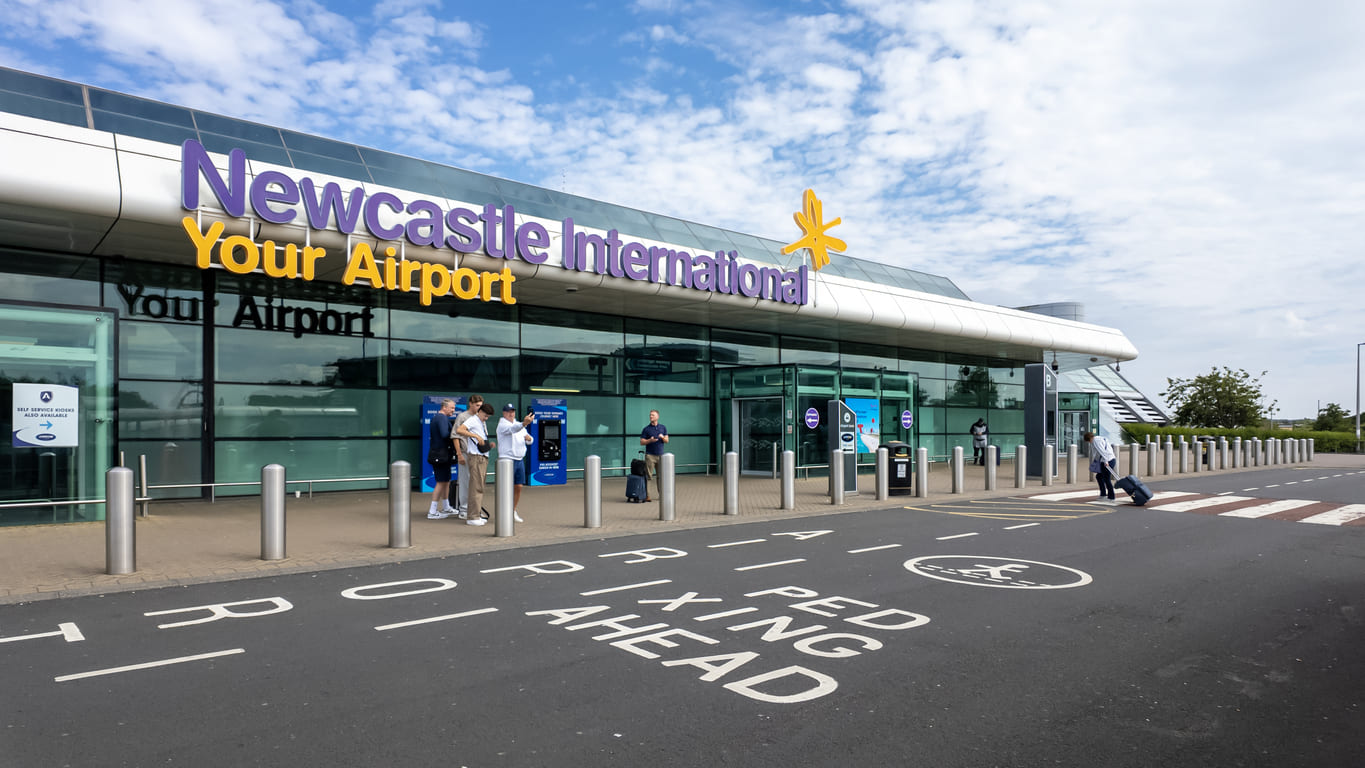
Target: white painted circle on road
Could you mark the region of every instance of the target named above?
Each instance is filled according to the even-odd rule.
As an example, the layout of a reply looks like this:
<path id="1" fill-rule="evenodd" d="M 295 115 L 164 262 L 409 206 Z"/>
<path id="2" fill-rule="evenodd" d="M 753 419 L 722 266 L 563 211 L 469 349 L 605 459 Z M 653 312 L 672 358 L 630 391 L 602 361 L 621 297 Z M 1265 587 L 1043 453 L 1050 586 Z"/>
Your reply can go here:
<path id="1" fill-rule="evenodd" d="M 943 581 L 976 586 L 1019 589 L 1061 589 L 1085 586 L 1093 581 L 1091 576 L 1079 570 L 1060 565 L 1019 559 L 970 555 L 937 555 L 919 557 L 906 561 L 903 566 L 912 573 Z"/>

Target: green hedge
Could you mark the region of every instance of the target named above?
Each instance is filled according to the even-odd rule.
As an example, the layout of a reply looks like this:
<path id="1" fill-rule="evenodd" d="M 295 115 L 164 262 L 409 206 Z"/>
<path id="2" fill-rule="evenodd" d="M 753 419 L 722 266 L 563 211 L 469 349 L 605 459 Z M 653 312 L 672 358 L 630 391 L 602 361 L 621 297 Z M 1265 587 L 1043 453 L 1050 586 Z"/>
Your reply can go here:
<path id="1" fill-rule="evenodd" d="M 1136 442 L 1144 442 L 1147 435 L 1151 435 L 1153 439 L 1164 441 L 1166 435 L 1177 437 L 1182 435 L 1191 438 L 1198 436 L 1226 437 L 1230 441 L 1235 437 L 1240 437 L 1244 440 L 1255 438 L 1265 439 L 1313 439 L 1315 452 L 1334 453 L 1356 453 L 1356 440 L 1353 432 L 1335 432 L 1304 430 L 1289 430 L 1254 428 L 1227 429 L 1219 428 L 1159 427 L 1148 424 L 1124 424 L 1124 431 Z"/>

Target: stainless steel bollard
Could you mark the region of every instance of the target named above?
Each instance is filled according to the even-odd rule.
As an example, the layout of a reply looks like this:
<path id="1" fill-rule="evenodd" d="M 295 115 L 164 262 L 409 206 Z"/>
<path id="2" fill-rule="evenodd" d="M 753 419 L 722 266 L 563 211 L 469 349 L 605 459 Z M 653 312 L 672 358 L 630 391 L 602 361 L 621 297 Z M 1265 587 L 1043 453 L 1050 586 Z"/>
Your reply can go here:
<path id="1" fill-rule="evenodd" d="M 956 494 L 960 494 L 964 492 L 964 450 L 962 446 L 954 446 L 952 450 L 951 467 L 951 493 Z"/>
<path id="2" fill-rule="evenodd" d="M 985 452 L 985 490 L 991 491 L 996 490 L 997 484 L 997 467 L 998 447 L 994 445 L 987 445 Z"/>
<path id="3" fill-rule="evenodd" d="M 1173 474 L 1173 443 L 1168 439 L 1163 445 L 1163 474 L 1167 476 Z"/>
<path id="4" fill-rule="evenodd" d="M 1252 450 L 1252 457 L 1251 466 L 1259 467 L 1264 464 L 1260 438 L 1251 438 Z"/>
<path id="5" fill-rule="evenodd" d="M 1242 441 L 1241 437 L 1234 437 L 1231 443 L 1230 459 L 1231 461 L 1230 468 L 1239 468 L 1242 451 Z"/>
<path id="6" fill-rule="evenodd" d="M 1188 445 L 1182 441 L 1178 446 L 1179 452 L 1179 472 L 1183 474 L 1188 472 Z"/>
<path id="7" fill-rule="evenodd" d="M 286 559 L 286 504 L 285 498 L 286 476 L 286 468 L 278 464 L 269 464 L 261 468 L 261 560 L 279 560 Z"/>
<path id="8" fill-rule="evenodd" d="M 724 457 L 725 473 L 723 485 L 724 485 L 724 515 L 735 516 L 739 515 L 739 495 L 738 491 L 739 473 L 739 461 L 737 452 L 727 452 Z"/>
<path id="9" fill-rule="evenodd" d="M 918 447 L 916 451 L 915 474 L 915 495 L 919 498 L 928 498 L 928 473 L 929 469 L 928 456 L 928 450 L 924 447 Z"/>
<path id="10" fill-rule="evenodd" d="M 1015 488 L 1025 488 L 1027 479 L 1027 450 L 1026 446 L 1021 444 L 1016 446 L 1015 461 Z"/>
<path id="11" fill-rule="evenodd" d="M 772 442 L 772 462 L 771 479 L 778 479 L 779 475 L 779 467 L 778 463 L 779 455 L 779 446 L 777 441 Z"/>
<path id="12" fill-rule="evenodd" d="M 1055 446 L 1048 444 L 1044 446 L 1043 463 L 1043 471 L 1041 481 L 1043 486 L 1052 486 L 1055 472 L 1056 454 Z"/>
<path id="13" fill-rule="evenodd" d="M 515 534 L 514 503 L 513 463 L 511 458 L 501 458 L 497 459 L 495 474 L 495 504 L 494 517 L 495 529 L 494 533 L 495 537 L 504 538 L 511 537 Z"/>
<path id="14" fill-rule="evenodd" d="M 602 524 L 601 485 L 601 457 L 596 455 L 590 455 L 585 458 L 584 487 L 584 528 L 599 528 Z"/>
<path id="15" fill-rule="evenodd" d="M 675 453 L 667 452 L 661 456 L 659 467 L 660 498 L 659 517 L 661 521 L 670 522 L 676 520 L 676 477 L 675 473 L 676 461 Z"/>
<path id="16" fill-rule="evenodd" d="M 388 487 L 389 491 L 389 548 L 411 548 L 411 467 L 408 462 L 399 460 L 391 463 L 389 467 Z"/>
<path id="17" fill-rule="evenodd" d="M 782 452 L 781 505 L 782 510 L 792 510 L 795 506 L 794 482 L 795 478 L 795 452 L 789 450 Z"/>
<path id="18" fill-rule="evenodd" d="M 1078 478 L 1079 448 L 1075 443 L 1068 446 L 1068 455 L 1066 481 L 1068 485 L 1076 484 Z"/>
<path id="19" fill-rule="evenodd" d="M 1148 443 L 1146 446 L 1147 469 L 1146 474 L 1148 478 L 1154 478 L 1157 473 L 1157 443 Z"/>
<path id="20" fill-rule="evenodd" d="M 878 447 L 876 454 L 876 461 L 875 470 L 876 500 L 883 501 L 889 499 L 889 450 L 884 447 Z"/>
<path id="21" fill-rule="evenodd" d="M 1193 441 L 1191 445 L 1191 450 L 1193 465 L 1192 472 L 1197 473 L 1202 472 L 1203 457 L 1204 453 L 1205 443 L 1200 441 Z"/>
<path id="22" fill-rule="evenodd" d="M 139 513 L 141 517 L 145 518 L 149 516 L 150 495 L 149 490 L 149 481 L 147 471 L 146 455 L 143 454 L 139 456 L 139 479 L 140 491 L 139 496 L 144 499 L 139 505 Z"/>
<path id="23" fill-rule="evenodd" d="M 107 470 L 105 479 L 106 515 L 106 573 L 110 575 L 124 575 L 136 572 L 136 537 L 134 517 L 134 487 L 132 470 L 125 467 L 115 467 Z"/>
<path id="24" fill-rule="evenodd" d="M 845 487 L 844 482 L 844 462 L 841 455 L 836 453 L 831 457 L 830 468 L 830 496 L 832 505 L 840 506 L 844 504 Z"/>
<path id="25" fill-rule="evenodd" d="M 1315 452 L 1315 438 L 1309 438 L 1307 441 L 1307 450 L 1308 452 L 1307 457 L 1310 462 L 1314 460 Z"/>
<path id="26" fill-rule="evenodd" d="M 1139 476 L 1140 454 L 1140 446 L 1135 443 L 1128 445 L 1129 460 L 1128 461 L 1128 474 Z"/>

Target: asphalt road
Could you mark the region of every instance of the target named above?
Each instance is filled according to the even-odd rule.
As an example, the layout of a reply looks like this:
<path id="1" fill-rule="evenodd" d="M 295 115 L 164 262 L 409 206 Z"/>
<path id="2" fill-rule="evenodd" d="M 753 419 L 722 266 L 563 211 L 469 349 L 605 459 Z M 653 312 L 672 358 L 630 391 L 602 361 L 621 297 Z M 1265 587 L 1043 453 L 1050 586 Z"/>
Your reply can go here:
<path id="1" fill-rule="evenodd" d="M 7 766 L 277 765 L 404 766 L 1354 766 L 1365 762 L 1365 530 L 1082 504 L 995 499 L 646 535 L 349 570 L 0 607 L 0 764 Z"/>

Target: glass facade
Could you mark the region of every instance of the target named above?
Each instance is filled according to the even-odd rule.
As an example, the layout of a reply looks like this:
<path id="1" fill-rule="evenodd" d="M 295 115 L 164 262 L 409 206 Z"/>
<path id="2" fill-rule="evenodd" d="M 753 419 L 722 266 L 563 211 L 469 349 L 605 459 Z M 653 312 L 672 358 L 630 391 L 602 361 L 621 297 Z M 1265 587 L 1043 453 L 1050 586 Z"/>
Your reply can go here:
<path id="1" fill-rule="evenodd" d="M 421 461 L 419 405 L 424 394 L 482 394 L 493 403 L 509 399 L 524 407 L 536 396 L 568 399 L 567 452 L 572 478 L 589 454 L 601 455 L 606 474 L 619 474 L 640 451 L 638 436 L 652 408 L 661 411 L 681 473 L 712 472 L 723 448 L 744 448 L 754 471 L 770 471 L 772 443 L 797 451 L 800 466 L 827 463 L 825 402 L 832 397 L 876 398 L 880 403 L 884 437 L 924 446 L 939 461 L 957 444 L 970 449 L 968 425 L 985 416 L 995 441 L 1005 448 L 1023 440 L 1022 374 L 1008 362 L 864 344 L 549 309 L 451 301 L 424 308 L 412 296 L 330 284 L 277 280 L 160 264 L 2 250 L 0 304 L 13 313 L 35 297 L 60 305 L 83 302 L 115 329 L 105 359 L 117 369 L 104 394 L 109 400 L 109 440 L 86 459 L 85 479 L 70 486 L 71 498 L 98 498 L 102 472 L 122 450 L 130 467 L 145 457 L 151 484 L 154 498 L 199 497 L 208 483 L 254 483 L 262 463 L 281 462 L 292 480 L 383 477 L 391 460 Z M 322 485 L 328 490 L 384 487 L 381 480 Z M 32 499 L 37 491 L 14 481 L 9 497 Z M 217 488 L 217 495 L 256 493 L 251 485 Z M 319 319 L 300 329 L 290 320 L 302 310 Z M 804 415 L 812 407 L 822 415 L 816 428 L 806 427 Z M 911 429 L 900 428 L 905 411 L 914 418 Z M 6 370 L 6 382 L 24 380 Z"/>

